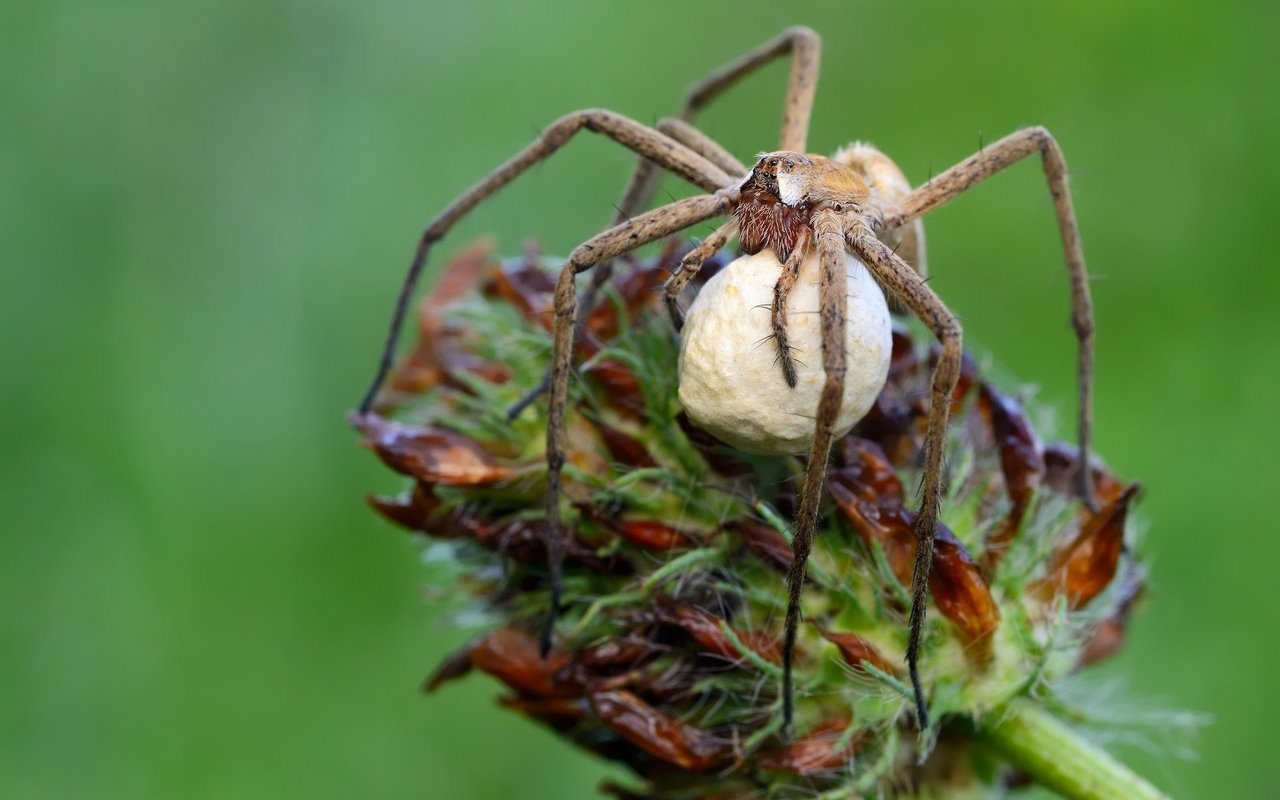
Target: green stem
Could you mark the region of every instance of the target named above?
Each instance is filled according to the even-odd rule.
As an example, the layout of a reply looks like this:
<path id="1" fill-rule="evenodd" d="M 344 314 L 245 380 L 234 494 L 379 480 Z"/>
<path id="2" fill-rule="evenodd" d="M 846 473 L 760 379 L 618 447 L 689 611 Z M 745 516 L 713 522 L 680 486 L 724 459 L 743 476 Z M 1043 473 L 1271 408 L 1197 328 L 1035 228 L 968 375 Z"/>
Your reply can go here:
<path id="1" fill-rule="evenodd" d="M 724 554 L 720 547 L 708 547 L 689 551 L 673 559 L 649 575 L 641 584 L 642 588 L 646 590 L 651 590 L 672 575 L 680 572 L 692 566 L 721 558 Z"/>
<path id="2" fill-rule="evenodd" d="M 1071 800 L 1169 800 L 1167 796 L 1107 753 L 1084 739 L 1047 711 L 1026 700 L 1015 700 L 1007 706 L 992 712 L 977 723 L 977 734 L 998 751 L 1008 762 L 1027 773 L 1037 782 Z"/>

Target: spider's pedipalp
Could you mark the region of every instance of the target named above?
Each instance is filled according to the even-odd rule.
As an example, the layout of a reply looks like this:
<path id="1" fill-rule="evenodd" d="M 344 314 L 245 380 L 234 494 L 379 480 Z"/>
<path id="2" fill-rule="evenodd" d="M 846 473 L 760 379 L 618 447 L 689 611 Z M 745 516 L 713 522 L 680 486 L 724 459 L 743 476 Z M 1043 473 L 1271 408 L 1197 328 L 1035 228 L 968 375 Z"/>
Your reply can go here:
<path id="1" fill-rule="evenodd" d="M 774 288 L 774 296 L 771 308 L 771 322 L 773 330 L 773 337 L 777 345 L 780 362 L 787 385 L 793 388 L 797 385 L 797 374 L 787 331 L 786 314 L 787 300 L 798 277 L 800 265 L 807 253 L 812 236 L 807 227 L 801 229 L 794 248 L 784 264 L 782 271 Z"/>

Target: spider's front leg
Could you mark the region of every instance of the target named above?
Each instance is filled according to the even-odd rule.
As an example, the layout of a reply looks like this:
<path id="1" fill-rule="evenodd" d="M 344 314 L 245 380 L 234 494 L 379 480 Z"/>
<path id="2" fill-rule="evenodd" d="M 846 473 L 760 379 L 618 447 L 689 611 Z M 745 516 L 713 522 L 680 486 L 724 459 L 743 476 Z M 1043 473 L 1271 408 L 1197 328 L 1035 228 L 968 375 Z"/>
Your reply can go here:
<path id="1" fill-rule="evenodd" d="M 657 128 L 705 156 L 730 174 L 743 174 L 745 167 L 736 172 L 728 168 L 737 162 L 691 124 L 699 111 L 741 80 L 780 57 L 789 55 L 793 58 L 785 97 L 779 149 L 803 152 L 807 149 L 807 138 L 818 77 L 821 47 L 820 38 L 811 28 L 798 26 L 784 30 L 781 34 L 715 70 L 690 87 L 678 118 L 667 118 L 658 123 Z M 659 175 L 653 164 L 641 158 L 624 194 L 618 211 L 622 219 L 648 205 L 656 189 Z M 700 139 L 706 139 L 714 150 L 700 144 Z M 716 150 L 729 158 L 718 158 Z"/>
<path id="2" fill-rule="evenodd" d="M 839 215 L 832 211 L 819 211 L 812 217 L 813 238 L 820 261 L 819 305 L 824 381 L 816 412 L 815 433 L 806 468 L 792 542 L 793 558 L 787 577 L 788 596 L 783 653 L 783 701 L 784 727 L 789 738 L 794 709 L 793 688 L 793 658 L 801 611 L 800 605 L 808 558 L 811 552 L 827 466 L 844 390 L 846 368 L 847 286 L 844 239 Z"/>
<path id="3" fill-rule="evenodd" d="M 567 114 L 549 126 L 532 142 L 454 200 L 430 222 L 422 234 L 398 296 L 376 373 L 358 406 L 360 415 L 369 412 L 390 369 L 410 297 L 433 245 L 447 234 L 457 222 L 532 166 L 550 157 L 582 130 L 600 134 L 626 147 L 651 162 L 709 191 L 719 191 L 730 181 L 730 177 L 704 157 L 652 129 L 619 114 L 601 109 L 590 109 Z"/>
<path id="4" fill-rule="evenodd" d="M 717 142 L 684 120 L 665 117 L 654 126 L 656 130 L 706 159 L 730 176 L 739 176 L 747 173 L 747 168 Z M 621 224 L 649 204 L 661 173 L 656 165 L 647 159 L 641 158 L 639 167 L 629 183 L 618 206 L 612 224 Z M 582 306 L 586 314 L 594 309 L 600 290 L 612 279 L 612 261 L 602 261 L 592 272 L 591 279 L 582 299 Z M 711 251 L 706 253 L 704 260 L 715 253 Z"/>
<path id="5" fill-rule="evenodd" d="M 927 708 L 918 668 L 934 542 L 942 492 L 944 446 L 953 392 L 960 375 L 962 355 L 962 331 L 957 319 L 917 273 L 876 236 L 864 223 L 851 225 L 846 234 L 850 248 L 871 270 L 883 288 L 892 293 L 930 329 L 942 344 L 942 351 L 933 372 L 927 423 L 920 507 L 915 520 L 916 550 L 912 575 L 907 660 L 915 698 L 920 729 L 928 725 Z"/>
<path id="6" fill-rule="evenodd" d="M 551 371 L 547 443 L 548 490 L 547 495 L 547 527 L 551 604 L 540 646 L 544 655 L 550 650 L 563 593 L 561 578 L 560 517 L 561 474 L 566 452 L 566 408 L 577 308 L 575 277 L 597 264 L 726 212 L 734 202 L 736 190 L 724 189 L 713 195 L 702 195 L 678 201 L 646 213 L 602 233 L 575 248 L 560 273 L 554 296 L 553 358 Z"/>

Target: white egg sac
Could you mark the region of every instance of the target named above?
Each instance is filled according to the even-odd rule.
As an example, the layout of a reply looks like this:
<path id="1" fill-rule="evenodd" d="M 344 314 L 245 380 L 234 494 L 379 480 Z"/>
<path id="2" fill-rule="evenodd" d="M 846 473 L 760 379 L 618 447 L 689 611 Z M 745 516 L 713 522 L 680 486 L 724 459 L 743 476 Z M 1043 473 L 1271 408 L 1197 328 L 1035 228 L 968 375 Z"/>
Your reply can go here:
<path id="1" fill-rule="evenodd" d="M 774 289 L 782 268 L 771 249 L 757 254 L 738 258 L 707 282 L 690 308 L 682 334 L 679 371 L 679 397 L 692 422 L 722 440 L 747 452 L 776 455 L 807 453 L 814 438 L 816 411 L 823 383 L 818 281 L 820 270 L 817 255 L 810 255 L 803 263 L 787 304 L 787 328 L 799 380 L 793 389 L 785 382 L 770 321 Z M 851 255 L 845 255 L 848 278 L 845 388 L 835 434 L 841 437 L 868 412 L 886 382 L 892 347 L 891 320 L 885 297 L 865 266 Z"/>

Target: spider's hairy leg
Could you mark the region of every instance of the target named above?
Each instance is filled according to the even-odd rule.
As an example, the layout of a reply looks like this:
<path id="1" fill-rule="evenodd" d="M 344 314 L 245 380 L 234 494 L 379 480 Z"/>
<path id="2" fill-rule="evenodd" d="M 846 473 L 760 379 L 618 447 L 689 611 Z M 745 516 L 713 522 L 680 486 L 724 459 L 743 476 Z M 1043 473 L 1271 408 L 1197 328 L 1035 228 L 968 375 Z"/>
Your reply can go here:
<path id="1" fill-rule="evenodd" d="M 660 120 L 655 127 L 660 131 L 705 157 L 730 175 L 735 177 L 744 175 L 749 171 L 747 167 L 718 142 L 686 120 L 668 117 Z"/>
<path id="2" fill-rule="evenodd" d="M 719 191 L 730 181 L 730 177 L 707 159 L 657 131 L 616 113 L 599 109 L 589 109 L 568 114 L 550 125 L 531 143 L 458 197 L 431 221 L 422 234 L 399 294 L 376 373 L 359 405 L 359 412 L 363 414 L 369 411 L 391 367 L 404 317 L 415 285 L 433 244 L 445 236 L 454 225 L 483 201 L 497 192 L 535 164 L 545 159 L 560 149 L 579 131 L 586 130 L 604 135 L 652 162 L 709 191 Z"/>
<path id="3" fill-rule="evenodd" d="M 599 263 L 726 212 L 734 201 L 735 190 L 727 189 L 712 195 L 702 195 L 678 201 L 646 213 L 601 233 L 575 248 L 560 273 L 554 297 L 553 358 L 552 362 L 547 437 L 547 526 L 551 605 L 540 645 L 544 655 L 550 650 L 562 597 L 560 535 L 560 485 L 566 450 L 566 415 L 568 380 L 571 365 L 577 304 L 575 276 Z"/>
<path id="4" fill-rule="evenodd" d="M 685 314 L 679 303 L 680 294 L 691 279 L 696 276 L 706 261 L 723 248 L 736 232 L 737 226 L 736 220 L 732 220 L 720 227 L 683 257 L 680 264 L 664 284 L 664 294 L 666 306 L 675 330 L 680 331 L 684 325 Z"/>
<path id="5" fill-rule="evenodd" d="M 731 176 L 741 176 L 749 170 L 720 144 L 699 130 L 690 122 L 683 119 L 667 117 L 656 122 L 655 129 L 703 156 Z M 658 167 L 647 159 L 641 158 L 627 185 L 617 207 L 616 223 L 622 221 L 646 207 L 655 193 L 660 175 Z"/>
<path id="6" fill-rule="evenodd" d="M 822 360 L 825 378 L 816 413 L 815 434 L 806 468 L 792 540 L 793 558 L 787 576 L 788 597 L 783 652 L 783 701 L 784 729 L 790 737 L 794 709 L 793 686 L 793 659 L 801 612 L 800 603 L 806 572 L 806 564 L 812 548 L 827 465 L 844 390 L 846 368 L 847 284 L 844 238 L 838 215 L 831 211 L 819 211 L 813 218 L 814 239 L 820 261 L 819 306 L 822 347 Z"/>
<path id="7" fill-rule="evenodd" d="M 673 118 L 663 118 L 656 124 L 655 129 L 704 157 L 729 175 L 735 177 L 743 175 L 749 170 L 722 146 L 687 122 Z M 643 157 L 640 162 L 649 166 L 634 173 L 616 209 L 612 224 L 620 224 L 648 205 L 656 188 L 660 173 L 657 166 Z M 583 295 L 582 306 L 584 314 L 589 314 L 595 305 L 599 292 L 612 276 L 612 261 L 603 261 L 593 269 L 589 285 Z"/>
<path id="8" fill-rule="evenodd" d="M 1070 284 L 1073 328 L 1078 341 L 1078 438 L 1080 455 L 1077 490 L 1090 510 L 1097 510 L 1090 473 L 1089 461 L 1092 433 L 1092 390 L 1094 367 L 1094 317 L 1084 255 L 1068 180 L 1066 162 L 1061 149 L 1050 133 L 1043 127 L 1033 127 L 1018 131 L 988 146 L 935 177 L 902 200 L 899 209 L 885 216 L 884 229 L 896 228 L 938 207 L 986 179 L 1028 156 L 1039 153 L 1055 208 Z"/>
<path id="9" fill-rule="evenodd" d="M 784 264 L 774 290 L 774 297 L 771 310 L 771 323 L 774 339 L 779 352 L 779 359 L 787 385 L 795 389 L 798 379 L 786 325 L 786 303 L 798 277 L 801 264 L 808 255 L 811 235 L 808 228 L 801 228 L 794 247 Z"/>
<path id="10" fill-rule="evenodd" d="M 779 149 L 803 152 L 807 151 L 807 137 L 818 77 L 821 45 L 819 36 L 811 28 L 797 26 L 785 30 L 778 36 L 719 68 L 691 87 L 687 95 L 681 117 L 690 121 L 698 111 L 716 97 L 742 79 L 781 56 L 791 54 L 792 61 L 784 108 Z"/>
<path id="11" fill-rule="evenodd" d="M 720 67 L 692 85 L 687 92 L 679 118 L 690 131 L 698 112 L 725 91 L 749 75 L 778 58 L 790 54 L 793 60 L 785 101 L 779 149 L 803 152 L 807 150 L 807 137 L 818 76 L 820 56 L 820 37 L 811 29 L 799 26 L 786 29 L 781 34 Z M 656 167 L 641 158 L 620 203 L 620 212 L 628 215 L 648 206 L 657 185 Z M 692 142 L 681 137 L 681 131 L 671 126 L 666 132 L 692 147 Z M 732 174 L 740 175 L 746 172 L 744 168 L 736 173 L 726 169 Z M 723 169 L 727 165 L 713 158 Z"/>
<path id="12" fill-rule="evenodd" d="M 917 273 L 876 236 L 870 228 L 859 222 L 849 228 L 847 235 L 850 248 L 870 268 L 882 287 L 894 295 L 922 321 L 940 341 L 942 349 L 932 376 L 924 455 L 924 472 L 919 508 L 915 521 L 916 550 L 911 583 L 912 604 L 909 619 L 907 658 L 921 731 L 928 726 L 927 708 L 918 668 L 934 542 L 942 491 L 942 462 L 952 394 L 960 374 L 962 354 L 962 331 L 957 319 Z"/>

